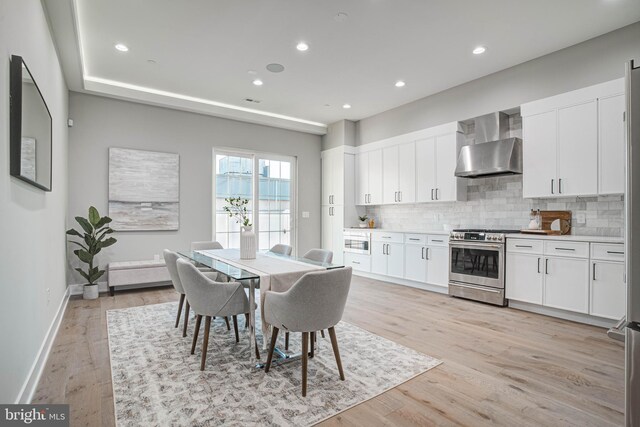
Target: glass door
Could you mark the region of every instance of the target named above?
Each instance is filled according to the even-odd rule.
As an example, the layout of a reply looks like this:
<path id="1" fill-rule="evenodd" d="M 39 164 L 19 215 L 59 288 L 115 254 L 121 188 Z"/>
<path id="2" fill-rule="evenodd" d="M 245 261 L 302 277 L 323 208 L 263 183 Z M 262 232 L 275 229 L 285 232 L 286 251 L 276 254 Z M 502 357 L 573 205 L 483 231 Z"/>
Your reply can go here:
<path id="1" fill-rule="evenodd" d="M 292 177 L 295 159 L 270 156 L 261 156 L 257 158 L 258 174 L 258 244 L 260 250 L 268 250 L 276 244 L 284 244 L 294 246 L 293 225 L 294 212 L 293 183 Z"/>

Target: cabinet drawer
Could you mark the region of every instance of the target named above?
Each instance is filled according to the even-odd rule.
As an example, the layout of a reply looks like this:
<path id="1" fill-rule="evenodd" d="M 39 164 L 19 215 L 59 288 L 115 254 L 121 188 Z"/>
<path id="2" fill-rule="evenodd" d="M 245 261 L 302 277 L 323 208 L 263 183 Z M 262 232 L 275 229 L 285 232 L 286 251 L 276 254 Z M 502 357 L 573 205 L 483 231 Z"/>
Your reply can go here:
<path id="1" fill-rule="evenodd" d="M 426 235 L 418 234 L 405 234 L 405 243 L 408 244 L 413 244 L 426 245 L 427 240 L 427 236 Z"/>
<path id="2" fill-rule="evenodd" d="M 613 261 L 618 261 L 623 262 L 625 258 L 624 248 L 624 244 L 614 244 L 592 243 L 591 246 L 591 258 L 595 259 Z"/>
<path id="3" fill-rule="evenodd" d="M 372 235 L 372 241 L 380 241 L 390 243 L 390 242 L 397 243 L 404 243 L 404 234 L 400 233 L 393 233 L 377 232 L 373 232 Z"/>
<path id="4" fill-rule="evenodd" d="M 589 243 L 587 242 L 554 241 L 544 241 L 544 251 L 545 255 L 558 256 L 564 257 L 587 258 L 589 257 Z"/>
<path id="5" fill-rule="evenodd" d="M 448 236 L 444 235 L 429 235 L 427 239 L 428 243 L 428 245 L 433 246 L 448 246 Z"/>
<path id="6" fill-rule="evenodd" d="M 344 257 L 344 262 L 345 266 L 351 266 L 354 270 L 367 272 L 371 272 L 371 256 L 367 255 L 352 253 L 345 252 Z"/>
<path id="7" fill-rule="evenodd" d="M 532 254 L 543 254 L 543 243 L 541 240 L 521 239 L 517 239 L 507 238 L 507 252 L 527 253 Z"/>

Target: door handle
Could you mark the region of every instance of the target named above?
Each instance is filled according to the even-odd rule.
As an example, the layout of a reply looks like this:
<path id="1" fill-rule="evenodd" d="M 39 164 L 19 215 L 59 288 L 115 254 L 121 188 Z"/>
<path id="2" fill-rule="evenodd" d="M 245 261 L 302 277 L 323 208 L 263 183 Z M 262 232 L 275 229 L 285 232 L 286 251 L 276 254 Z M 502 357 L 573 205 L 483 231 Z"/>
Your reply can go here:
<path id="1" fill-rule="evenodd" d="M 562 194 L 561 185 L 562 181 L 561 177 L 558 181 L 558 190 L 559 194 Z"/>
<path id="2" fill-rule="evenodd" d="M 550 274 L 548 272 L 548 264 L 549 260 L 547 257 L 545 260 L 545 273 L 546 275 Z"/>
<path id="3" fill-rule="evenodd" d="M 438 200 L 439 200 L 438 194 L 438 190 L 440 189 L 436 188 L 435 191 L 435 199 Z"/>
<path id="4" fill-rule="evenodd" d="M 401 202 L 402 200 L 402 193 L 400 190 L 398 193 L 398 198 L 399 200 L 397 201 Z"/>
<path id="5" fill-rule="evenodd" d="M 575 249 L 573 248 L 567 248 L 557 247 L 554 249 L 561 251 L 575 251 Z"/>
<path id="6" fill-rule="evenodd" d="M 516 243 L 515 247 L 522 248 L 532 248 L 532 246 L 530 245 L 517 245 Z"/>
<path id="7" fill-rule="evenodd" d="M 386 244 L 383 244 L 382 249 L 382 254 L 385 255 L 386 255 Z"/>
<path id="8" fill-rule="evenodd" d="M 554 191 L 554 179 L 551 179 L 551 194 L 555 194 Z"/>
<path id="9" fill-rule="evenodd" d="M 394 192 L 394 201 L 397 202 L 398 202 L 398 192 Z"/>
<path id="10" fill-rule="evenodd" d="M 537 259 L 537 272 L 539 275 L 540 271 L 540 262 L 541 258 L 539 256 Z"/>
<path id="11" fill-rule="evenodd" d="M 596 265 L 595 261 L 592 265 L 592 278 L 595 282 L 596 278 Z"/>
<path id="12" fill-rule="evenodd" d="M 391 245 L 387 244 L 387 255 L 390 255 L 390 246 Z"/>
<path id="13" fill-rule="evenodd" d="M 431 192 L 431 200 L 434 200 L 434 190 L 432 187 Z"/>
<path id="14" fill-rule="evenodd" d="M 424 250 L 426 248 L 422 247 L 421 250 L 421 259 L 425 259 Z"/>
<path id="15" fill-rule="evenodd" d="M 607 251 L 608 255 L 609 254 L 624 255 L 624 252 L 620 251 Z"/>
<path id="16" fill-rule="evenodd" d="M 429 249 L 427 246 L 426 251 L 426 260 L 430 260 L 429 255 Z"/>

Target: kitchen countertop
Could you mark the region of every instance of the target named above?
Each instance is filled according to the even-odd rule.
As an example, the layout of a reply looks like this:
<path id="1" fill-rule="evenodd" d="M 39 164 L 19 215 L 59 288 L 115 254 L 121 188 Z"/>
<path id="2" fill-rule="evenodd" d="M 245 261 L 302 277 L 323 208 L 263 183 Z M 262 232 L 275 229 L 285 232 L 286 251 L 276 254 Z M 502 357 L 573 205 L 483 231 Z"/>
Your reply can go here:
<path id="1" fill-rule="evenodd" d="M 624 238 L 620 237 L 592 236 L 568 235 L 547 235 L 525 234 L 507 234 L 505 238 L 544 240 L 569 241 L 601 243 L 624 243 Z"/>
<path id="2" fill-rule="evenodd" d="M 352 227 L 348 227 L 343 230 L 356 231 L 383 232 L 392 233 L 413 234 L 436 235 L 449 235 L 451 231 L 437 230 L 400 230 L 381 228 L 366 228 Z"/>

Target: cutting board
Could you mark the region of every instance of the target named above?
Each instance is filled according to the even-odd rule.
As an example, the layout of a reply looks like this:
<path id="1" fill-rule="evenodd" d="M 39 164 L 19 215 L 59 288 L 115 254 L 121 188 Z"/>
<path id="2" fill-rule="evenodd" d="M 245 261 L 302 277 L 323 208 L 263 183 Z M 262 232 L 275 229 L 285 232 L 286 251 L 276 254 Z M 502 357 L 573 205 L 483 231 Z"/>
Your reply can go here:
<path id="1" fill-rule="evenodd" d="M 571 221 L 572 215 L 571 211 L 540 211 L 542 226 L 540 230 L 533 230 L 525 229 L 521 230 L 521 233 L 530 234 L 555 235 L 563 235 L 570 234 L 571 230 Z M 556 219 L 560 219 L 560 230 L 551 230 L 551 225 Z"/>

